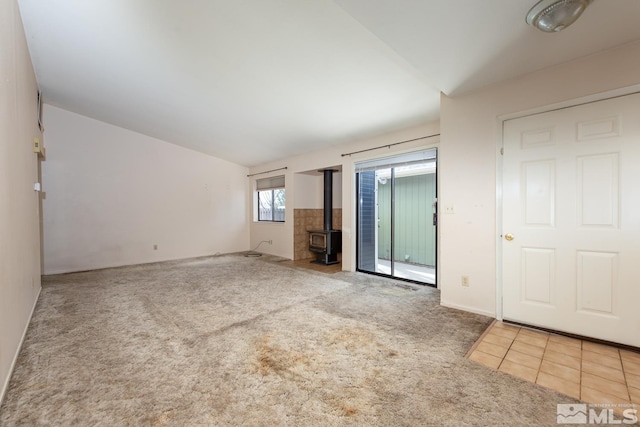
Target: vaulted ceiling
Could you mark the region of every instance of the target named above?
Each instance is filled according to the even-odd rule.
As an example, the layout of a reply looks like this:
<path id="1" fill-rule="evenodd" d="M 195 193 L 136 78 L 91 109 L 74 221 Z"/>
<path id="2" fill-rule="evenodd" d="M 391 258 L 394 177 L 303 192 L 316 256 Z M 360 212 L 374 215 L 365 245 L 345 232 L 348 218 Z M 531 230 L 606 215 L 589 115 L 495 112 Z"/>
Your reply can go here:
<path id="1" fill-rule="evenodd" d="M 454 96 L 494 83 L 640 39 L 640 0 L 596 0 L 573 26 L 558 34 L 545 34 L 525 24 L 525 16 L 536 0 L 84 0 L 18 0 L 38 82 L 47 103 L 243 165 L 249 166 L 439 119 L 439 92 Z"/>

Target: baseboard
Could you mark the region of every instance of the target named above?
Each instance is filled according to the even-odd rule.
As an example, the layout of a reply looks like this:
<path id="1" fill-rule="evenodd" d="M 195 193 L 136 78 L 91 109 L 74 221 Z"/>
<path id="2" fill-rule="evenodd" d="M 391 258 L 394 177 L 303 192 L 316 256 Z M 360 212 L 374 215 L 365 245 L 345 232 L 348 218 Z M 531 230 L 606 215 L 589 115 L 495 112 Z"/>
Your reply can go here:
<path id="1" fill-rule="evenodd" d="M 131 263 L 127 263 L 123 264 L 121 263 L 107 264 L 99 266 L 92 266 L 80 267 L 69 269 L 66 268 L 62 269 L 49 269 L 43 270 L 42 276 L 50 276 L 63 274 L 78 273 L 112 269 L 130 267 L 141 266 L 171 262 L 178 262 L 192 260 L 202 259 L 220 256 L 245 253 L 248 251 L 236 252 L 222 253 L 218 252 L 211 254 L 198 255 L 176 258 L 159 259 L 143 261 L 138 261 Z"/>
<path id="2" fill-rule="evenodd" d="M 7 376 L 0 392 L 0 407 L 2 404 L 8 387 L 21 349 L 33 316 L 41 291 L 42 287 L 40 286 L 33 304 L 28 320 L 26 324 L 21 338 L 13 359 Z"/>
<path id="3" fill-rule="evenodd" d="M 440 304 L 445 307 L 460 310 L 482 315 L 490 317 L 496 319 L 496 314 L 488 311 L 482 310 L 472 307 L 449 303 L 441 300 Z"/>

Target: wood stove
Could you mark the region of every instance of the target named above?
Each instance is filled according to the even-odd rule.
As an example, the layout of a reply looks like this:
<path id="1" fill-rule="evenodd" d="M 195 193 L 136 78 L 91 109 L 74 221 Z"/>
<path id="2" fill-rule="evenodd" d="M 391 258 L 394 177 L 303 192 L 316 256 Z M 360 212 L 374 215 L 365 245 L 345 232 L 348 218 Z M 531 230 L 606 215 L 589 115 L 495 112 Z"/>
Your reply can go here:
<path id="1" fill-rule="evenodd" d="M 313 263 L 328 265 L 338 263 L 337 255 L 341 250 L 341 230 L 311 230 L 308 231 L 310 239 L 309 250 L 316 253 L 316 259 Z"/>
<path id="2" fill-rule="evenodd" d="M 327 169 L 321 171 L 324 175 L 324 208 L 323 212 L 324 230 L 308 230 L 309 236 L 309 250 L 316 253 L 316 260 L 311 262 L 326 265 L 335 264 L 339 262 L 337 256 L 341 251 L 342 241 L 341 230 L 333 230 L 332 217 L 332 175 L 337 170 Z"/>

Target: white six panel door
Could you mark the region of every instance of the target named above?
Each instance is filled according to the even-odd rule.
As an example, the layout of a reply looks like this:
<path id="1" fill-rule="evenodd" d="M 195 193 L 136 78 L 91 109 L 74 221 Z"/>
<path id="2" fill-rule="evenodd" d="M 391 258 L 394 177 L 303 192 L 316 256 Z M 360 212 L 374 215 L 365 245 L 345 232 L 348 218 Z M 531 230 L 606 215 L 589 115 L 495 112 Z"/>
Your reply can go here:
<path id="1" fill-rule="evenodd" d="M 640 347 L 640 93 L 506 121 L 504 126 L 503 213 L 503 233 L 513 240 L 503 239 L 503 317 L 508 320 Z"/>

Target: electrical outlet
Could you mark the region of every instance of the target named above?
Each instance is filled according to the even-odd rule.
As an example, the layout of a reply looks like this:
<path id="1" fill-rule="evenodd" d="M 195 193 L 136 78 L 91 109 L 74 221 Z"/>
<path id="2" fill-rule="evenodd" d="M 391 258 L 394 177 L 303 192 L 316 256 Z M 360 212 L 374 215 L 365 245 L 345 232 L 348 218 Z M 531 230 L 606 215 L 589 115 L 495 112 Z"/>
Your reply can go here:
<path id="1" fill-rule="evenodd" d="M 469 287 L 469 277 L 467 276 L 462 276 L 461 279 L 461 285 L 464 287 Z"/>
<path id="2" fill-rule="evenodd" d="M 268 240 L 268 242 L 271 246 L 272 244 L 272 240 Z"/>
<path id="3" fill-rule="evenodd" d="M 444 208 L 444 213 L 447 214 L 454 214 L 455 212 L 455 206 L 453 205 L 445 205 Z"/>

